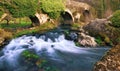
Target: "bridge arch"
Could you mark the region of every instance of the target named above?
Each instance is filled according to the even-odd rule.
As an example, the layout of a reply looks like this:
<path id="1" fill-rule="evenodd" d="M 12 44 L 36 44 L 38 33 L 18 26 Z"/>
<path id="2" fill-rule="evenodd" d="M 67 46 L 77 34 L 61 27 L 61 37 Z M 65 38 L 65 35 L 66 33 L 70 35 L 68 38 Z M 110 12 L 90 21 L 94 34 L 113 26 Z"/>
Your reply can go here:
<path id="1" fill-rule="evenodd" d="M 72 13 L 69 9 L 65 9 L 65 11 L 62 15 L 63 20 L 63 24 L 72 24 L 74 22 L 74 18 Z"/>

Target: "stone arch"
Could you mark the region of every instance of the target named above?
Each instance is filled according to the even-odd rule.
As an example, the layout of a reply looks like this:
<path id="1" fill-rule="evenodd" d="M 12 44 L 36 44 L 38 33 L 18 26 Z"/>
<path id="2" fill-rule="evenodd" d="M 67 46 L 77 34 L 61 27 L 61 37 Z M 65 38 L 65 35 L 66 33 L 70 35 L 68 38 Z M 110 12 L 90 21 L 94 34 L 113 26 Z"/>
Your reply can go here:
<path id="1" fill-rule="evenodd" d="M 91 17 L 91 15 L 89 10 L 85 10 L 83 11 L 83 15 L 85 18 L 85 22 L 90 21 Z"/>
<path id="2" fill-rule="evenodd" d="M 31 20 L 33 24 L 33 26 L 37 26 L 41 24 L 43 24 L 48 21 L 49 18 L 47 14 L 36 13 L 34 17 L 30 17 Z"/>
<path id="3" fill-rule="evenodd" d="M 40 25 L 39 19 L 35 16 L 33 17 L 29 17 L 32 23 L 32 26 L 36 26 Z"/>
<path id="4" fill-rule="evenodd" d="M 67 8 L 63 14 L 62 13 L 63 23 L 66 24 L 72 24 L 74 22 L 74 18 L 70 10 L 68 9 Z"/>

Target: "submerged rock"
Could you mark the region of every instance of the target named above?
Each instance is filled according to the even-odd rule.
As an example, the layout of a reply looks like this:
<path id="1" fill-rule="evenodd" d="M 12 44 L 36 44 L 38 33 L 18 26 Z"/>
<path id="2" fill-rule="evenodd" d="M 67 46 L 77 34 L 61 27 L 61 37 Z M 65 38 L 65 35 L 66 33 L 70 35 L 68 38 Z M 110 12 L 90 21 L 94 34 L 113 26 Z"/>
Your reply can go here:
<path id="1" fill-rule="evenodd" d="M 120 44 L 117 45 L 108 51 L 104 57 L 103 55 L 103 58 L 95 64 L 94 69 L 93 71 L 120 71 Z"/>

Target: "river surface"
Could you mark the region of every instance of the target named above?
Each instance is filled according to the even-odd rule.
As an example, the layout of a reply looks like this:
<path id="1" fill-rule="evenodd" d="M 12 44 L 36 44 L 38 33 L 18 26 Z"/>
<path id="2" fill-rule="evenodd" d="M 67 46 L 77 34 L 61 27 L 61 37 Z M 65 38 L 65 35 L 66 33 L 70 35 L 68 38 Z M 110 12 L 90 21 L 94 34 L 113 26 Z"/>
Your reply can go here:
<path id="1" fill-rule="evenodd" d="M 61 71 L 92 71 L 94 64 L 96 61 L 100 60 L 100 59 L 109 48 L 108 47 L 96 48 L 91 48 L 77 47 L 73 41 L 66 40 L 63 34 L 60 34 L 58 37 L 58 33 L 48 33 L 46 37 L 46 35 L 25 36 L 27 35 L 25 35 L 23 36 L 12 40 L 0 53 L 0 71 L 28 71 L 26 66 L 23 67 L 21 62 L 20 64 L 19 60 L 20 54 L 25 50 L 34 50 L 37 55 L 44 58 L 50 62 L 50 64 L 54 65 L 55 66 Z"/>

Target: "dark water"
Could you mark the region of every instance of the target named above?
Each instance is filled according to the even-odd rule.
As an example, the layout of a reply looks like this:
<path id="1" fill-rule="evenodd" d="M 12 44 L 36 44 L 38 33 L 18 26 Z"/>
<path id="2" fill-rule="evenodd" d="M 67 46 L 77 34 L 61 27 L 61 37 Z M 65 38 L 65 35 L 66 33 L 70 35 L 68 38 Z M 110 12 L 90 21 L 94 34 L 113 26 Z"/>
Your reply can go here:
<path id="1" fill-rule="evenodd" d="M 51 62 L 51 63 L 56 66 L 61 70 L 59 71 L 92 71 L 93 68 L 96 61 L 100 60 L 100 59 L 109 48 L 86 48 L 81 50 L 89 51 L 87 52 L 74 53 L 64 52 L 57 51 L 57 55 L 59 56 L 54 59 L 47 59 L 52 61 Z"/>

